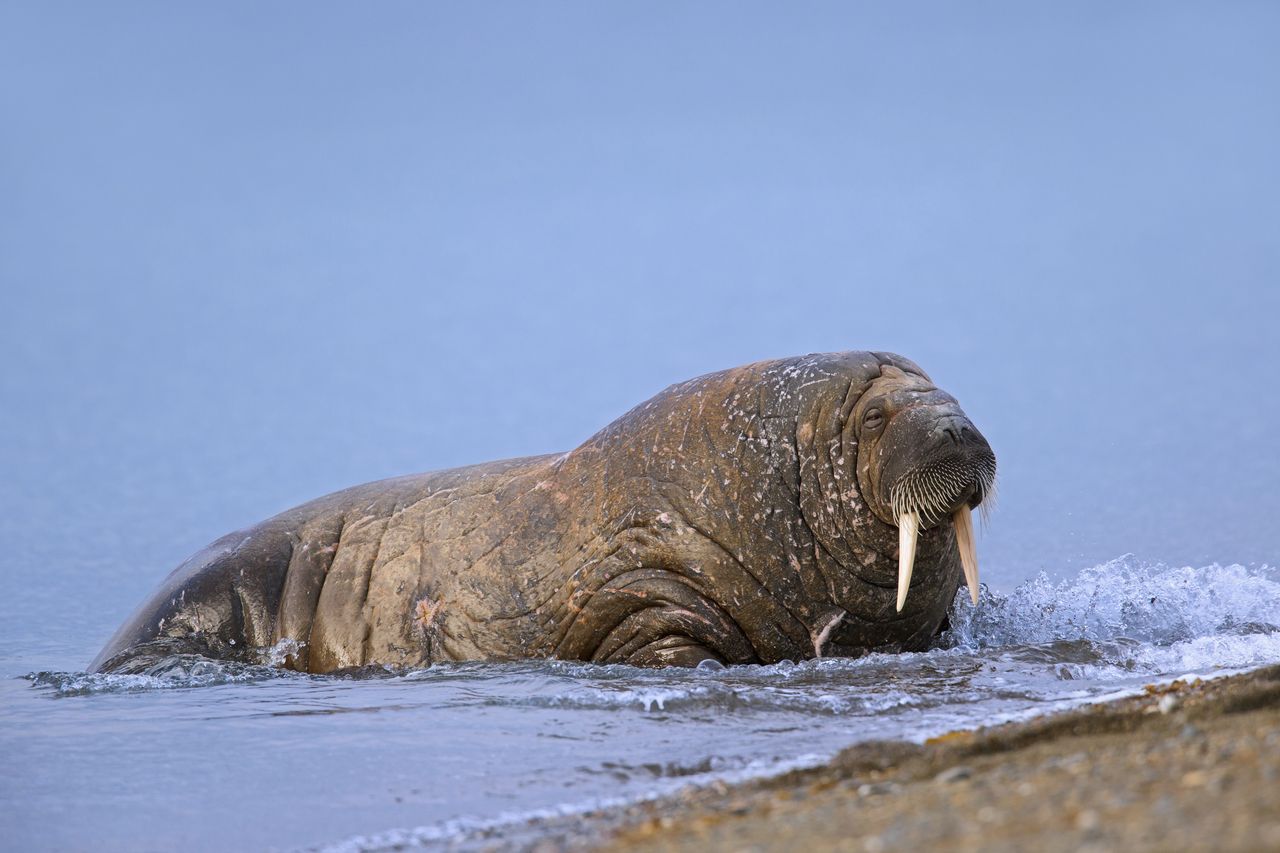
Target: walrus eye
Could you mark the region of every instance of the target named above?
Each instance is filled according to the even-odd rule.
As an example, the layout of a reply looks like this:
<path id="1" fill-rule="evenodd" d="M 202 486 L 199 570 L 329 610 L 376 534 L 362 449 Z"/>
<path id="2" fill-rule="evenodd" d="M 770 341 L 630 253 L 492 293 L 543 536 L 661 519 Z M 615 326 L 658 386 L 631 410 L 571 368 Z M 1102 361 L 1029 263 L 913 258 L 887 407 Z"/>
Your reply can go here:
<path id="1" fill-rule="evenodd" d="M 882 425 L 884 420 L 882 411 L 877 408 L 872 408 L 865 413 L 863 424 L 864 428 L 872 430 L 878 429 Z"/>

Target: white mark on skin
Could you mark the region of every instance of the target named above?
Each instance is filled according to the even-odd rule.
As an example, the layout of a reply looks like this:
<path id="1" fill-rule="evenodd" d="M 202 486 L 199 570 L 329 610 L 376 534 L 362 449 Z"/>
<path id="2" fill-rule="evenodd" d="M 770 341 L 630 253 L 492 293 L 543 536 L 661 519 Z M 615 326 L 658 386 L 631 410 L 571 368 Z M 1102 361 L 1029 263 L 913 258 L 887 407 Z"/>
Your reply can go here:
<path id="1" fill-rule="evenodd" d="M 845 611 L 841 610 L 832 616 L 831 618 L 816 636 L 812 636 L 815 655 L 816 660 L 822 658 L 822 648 L 828 640 L 832 631 L 841 623 L 847 614 Z"/>

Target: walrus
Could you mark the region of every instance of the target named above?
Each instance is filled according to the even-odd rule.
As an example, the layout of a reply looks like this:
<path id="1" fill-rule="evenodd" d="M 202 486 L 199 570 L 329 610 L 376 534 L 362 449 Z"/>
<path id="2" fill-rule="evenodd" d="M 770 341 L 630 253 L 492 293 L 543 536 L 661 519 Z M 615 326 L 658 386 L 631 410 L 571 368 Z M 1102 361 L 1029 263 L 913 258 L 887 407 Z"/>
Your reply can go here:
<path id="1" fill-rule="evenodd" d="M 940 631 L 963 576 L 976 605 L 979 579 L 970 512 L 990 494 L 996 472 L 993 450 L 954 400 L 907 358 L 883 352 L 843 352 L 761 362 L 677 383 L 625 414 L 571 452 L 514 459 L 375 482 L 328 495 L 222 538 L 183 563 L 118 631 L 91 666 L 96 671 L 138 671 L 175 652 L 259 662 L 264 649 L 286 649 L 281 666 L 316 674 L 364 667 L 417 668 L 439 662 L 547 658 L 644 666 L 762 663 L 925 648 Z"/>

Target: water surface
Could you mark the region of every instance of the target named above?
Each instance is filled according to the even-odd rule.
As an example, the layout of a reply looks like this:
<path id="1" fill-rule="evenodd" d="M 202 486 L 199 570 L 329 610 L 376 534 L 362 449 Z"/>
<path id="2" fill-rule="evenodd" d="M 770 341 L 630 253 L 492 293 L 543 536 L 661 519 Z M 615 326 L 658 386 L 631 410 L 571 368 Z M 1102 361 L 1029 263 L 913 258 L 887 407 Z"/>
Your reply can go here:
<path id="1" fill-rule="evenodd" d="M 1064 583 L 1038 577 L 1006 595 L 987 593 L 977 610 L 959 595 L 951 634 L 932 652 L 758 666 L 652 670 L 558 662 L 441 665 L 405 673 L 370 670 L 353 677 L 307 676 L 270 667 L 175 657 L 140 675 L 39 672 L 0 683 L 4 711 L 0 750 L 23 772 L 0 783 L 0 798 L 23 816 L 11 841 L 23 848 L 138 849 L 140 825 L 155 849 L 376 849 L 457 841 L 521 821 L 659 793 L 679 785 L 770 773 L 821 760 L 843 747 L 864 739 L 922 738 L 959 728 L 973 728 L 1107 698 L 1176 676 L 1218 675 L 1280 660 L 1280 574 L 1237 566 L 1176 569 L 1142 565 L 1129 558 L 1091 569 Z"/>

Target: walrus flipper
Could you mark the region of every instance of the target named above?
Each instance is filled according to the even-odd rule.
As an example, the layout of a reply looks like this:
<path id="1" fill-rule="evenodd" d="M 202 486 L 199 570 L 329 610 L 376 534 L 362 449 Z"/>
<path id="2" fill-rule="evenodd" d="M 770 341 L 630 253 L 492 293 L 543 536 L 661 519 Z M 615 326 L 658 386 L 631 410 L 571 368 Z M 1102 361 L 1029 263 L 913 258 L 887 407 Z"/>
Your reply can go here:
<path id="1" fill-rule="evenodd" d="M 122 626 L 91 665 L 90 671 L 140 671 L 161 658 L 178 654 L 195 654 L 212 658 L 250 661 L 255 650 L 267 645 L 275 631 L 275 619 L 294 545 L 286 532 L 268 524 L 225 536 L 181 564 L 151 597 Z"/>

